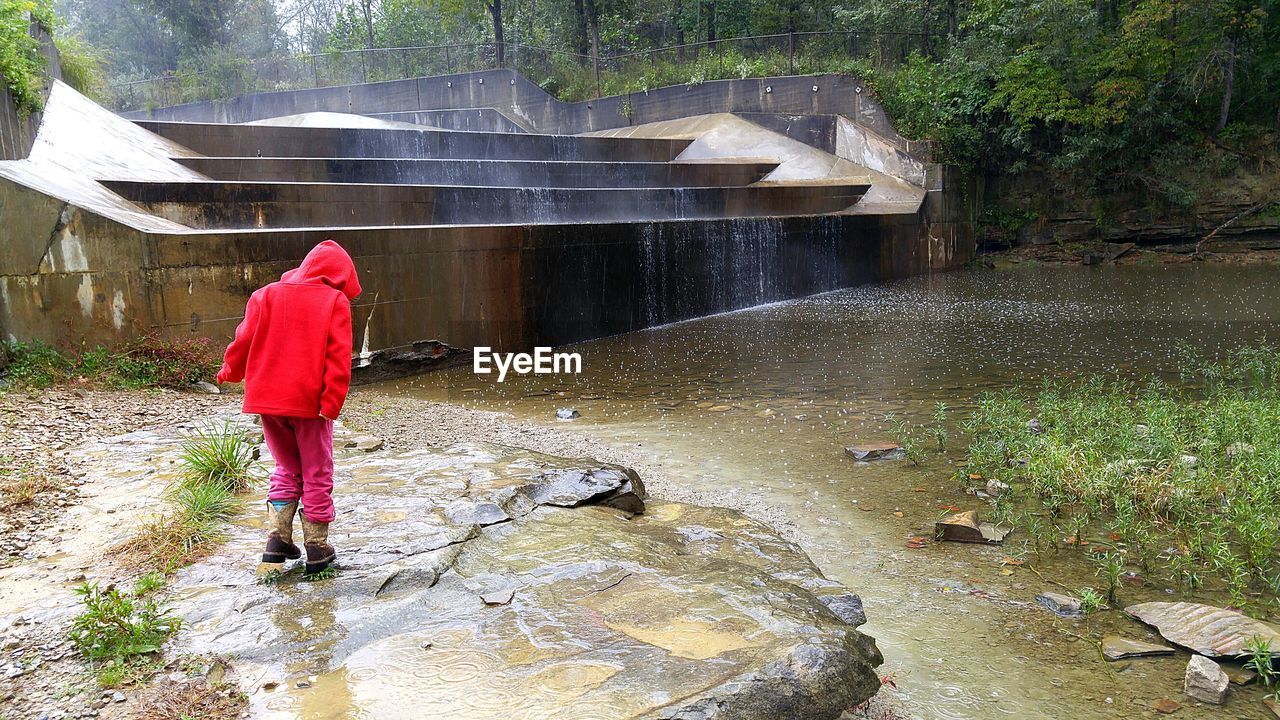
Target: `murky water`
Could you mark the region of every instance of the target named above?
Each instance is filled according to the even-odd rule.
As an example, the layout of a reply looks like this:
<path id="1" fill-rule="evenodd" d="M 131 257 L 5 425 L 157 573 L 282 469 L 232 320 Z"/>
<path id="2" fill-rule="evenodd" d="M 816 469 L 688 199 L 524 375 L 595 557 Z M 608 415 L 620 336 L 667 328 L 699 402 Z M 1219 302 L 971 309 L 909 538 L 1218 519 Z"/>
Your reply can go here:
<path id="1" fill-rule="evenodd" d="M 854 464 L 841 451 L 850 442 L 888 436 L 887 413 L 926 423 L 937 401 L 963 413 L 980 390 L 1096 371 L 1175 373 L 1175 346 L 1182 340 L 1213 354 L 1264 338 L 1280 318 L 1280 285 L 1274 267 L 1129 266 L 1109 268 L 1024 268 L 1011 272 L 975 270 L 843 291 L 581 344 L 585 373 L 580 376 L 510 378 L 501 385 L 464 367 L 386 386 L 385 391 L 508 411 L 552 424 L 556 407 L 575 406 L 583 415 L 572 428 L 644 449 L 674 477 L 703 492 L 731 492 L 782 508 L 807 534 L 806 549 L 825 572 L 863 594 L 871 621 L 865 629 L 877 638 L 911 718 L 1036 718 L 1153 716 L 1152 703 L 1164 697 L 1184 703 L 1183 715 L 1208 718 L 1268 717 L 1258 688 L 1236 688 L 1225 708 L 1198 707 L 1179 692 L 1187 655 L 1105 664 L 1091 638 L 1112 633 L 1154 640 L 1148 630 L 1113 611 L 1077 621 L 1058 619 L 1034 605 L 1035 593 L 1055 589 L 1028 567 L 1002 568 L 1001 557 L 1026 549 L 1017 533 L 1001 548 L 940 544 L 908 550 L 903 543 L 914 534 L 930 535 L 933 522 L 950 506 L 984 508 L 950 479 L 963 442 L 954 428 L 951 448 L 917 468 L 908 463 Z M 1028 557 L 1038 572 L 1072 587 L 1099 583 L 1077 552 Z M 1122 591 L 1122 603 L 1181 597 L 1159 582 Z"/>

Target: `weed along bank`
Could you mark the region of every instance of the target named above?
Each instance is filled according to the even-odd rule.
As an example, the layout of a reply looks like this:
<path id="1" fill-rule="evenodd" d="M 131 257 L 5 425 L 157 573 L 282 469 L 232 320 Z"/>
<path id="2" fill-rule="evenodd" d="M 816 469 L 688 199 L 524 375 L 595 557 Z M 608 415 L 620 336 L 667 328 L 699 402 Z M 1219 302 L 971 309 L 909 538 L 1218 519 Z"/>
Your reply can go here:
<path id="1" fill-rule="evenodd" d="M 1262 1 L 1199 7 L 924 2 L 586 3 L 291 3 L 0 2 L 0 674 L 0 720 L 336 720 L 340 718 L 479 720 L 979 720 L 1021 718 L 1266 720 L 1280 717 L 1280 350 L 1270 335 L 1280 320 L 1277 91 L 1280 15 Z"/>

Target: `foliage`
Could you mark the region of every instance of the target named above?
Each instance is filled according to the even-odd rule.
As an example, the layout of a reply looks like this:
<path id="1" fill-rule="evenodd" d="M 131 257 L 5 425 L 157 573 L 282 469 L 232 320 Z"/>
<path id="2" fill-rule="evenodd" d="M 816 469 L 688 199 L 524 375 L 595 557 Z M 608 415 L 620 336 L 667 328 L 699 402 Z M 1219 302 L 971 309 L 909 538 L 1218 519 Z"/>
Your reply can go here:
<path id="1" fill-rule="evenodd" d="M 254 447 L 248 440 L 244 431 L 229 420 L 220 424 L 212 423 L 195 431 L 183 441 L 180 459 L 184 475 L 180 488 L 214 486 L 234 493 L 245 492 L 252 487 L 255 470 L 258 466 Z"/>
<path id="2" fill-rule="evenodd" d="M 132 591 L 122 591 L 115 586 L 101 587 L 96 583 L 84 583 L 76 589 L 84 608 L 73 621 L 69 636 L 80 652 L 95 665 L 105 685 L 117 684 L 128 675 L 122 669 L 134 665 L 147 656 L 158 653 L 166 640 L 180 628 L 181 622 L 154 594 L 163 581 L 149 575 L 140 578 Z"/>
<path id="3" fill-rule="evenodd" d="M 63 81 L 81 93 L 96 100 L 105 100 L 108 93 L 107 78 L 105 69 L 106 61 L 99 50 L 91 46 L 80 37 L 75 35 L 61 35 L 56 40 L 62 77 Z"/>
<path id="4" fill-rule="evenodd" d="M 1222 362 L 1188 366 L 1187 377 L 1199 379 L 1199 387 L 1172 387 L 1154 378 L 1138 383 L 1095 376 L 1075 383 L 1049 382 L 1034 394 L 1012 389 L 982 395 L 964 427 L 972 436 L 964 471 L 1010 484 L 1011 490 L 1000 501 L 1031 509 L 1021 515 L 1006 508 L 1005 516 L 1029 527 L 1028 518 L 1043 516 L 1059 536 L 1080 537 L 1091 532 L 1109 532 L 1134 560 L 1191 588 L 1202 585 L 1206 577 L 1216 577 L 1238 606 L 1247 602 L 1251 592 L 1276 596 L 1280 564 L 1275 553 L 1280 537 L 1280 352 L 1267 346 L 1241 349 Z M 1124 559 L 1114 555 L 1099 558 L 1099 574 L 1107 580 L 1113 597 Z M 1038 431 L 1027 423 L 1038 419 Z"/>
<path id="5" fill-rule="evenodd" d="M 112 350 L 100 346 L 77 355 L 63 353 L 39 340 L 28 343 L 4 341 L 4 348 L 11 359 L 4 376 L 5 385 L 41 388 L 61 383 L 80 380 L 113 388 L 133 389 L 147 387 L 186 387 L 198 381 L 213 379 L 218 362 L 209 340 L 202 338 L 169 340 L 154 336 L 146 336 Z"/>
<path id="6" fill-rule="evenodd" d="M 43 72 L 45 68 L 45 60 L 39 52 L 38 42 L 30 35 L 30 19 L 34 18 L 51 31 L 55 25 L 51 0 L 0 0 L 0 71 L 19 110 L 28 113 L 38 111 L 42 105 Z"/>
<path id="7" fill-rule="evenodd" d="M 1270 640 L 1254 637 L 1247 641 L 1245 651 L 1249 659 L 1244 664 L 1245 669 L 1256 673 L 1261 685 L 1271 691 L 1280 679 L 1280 673 L 1275 666 L 1277 652 L 1272 649 Z"/>

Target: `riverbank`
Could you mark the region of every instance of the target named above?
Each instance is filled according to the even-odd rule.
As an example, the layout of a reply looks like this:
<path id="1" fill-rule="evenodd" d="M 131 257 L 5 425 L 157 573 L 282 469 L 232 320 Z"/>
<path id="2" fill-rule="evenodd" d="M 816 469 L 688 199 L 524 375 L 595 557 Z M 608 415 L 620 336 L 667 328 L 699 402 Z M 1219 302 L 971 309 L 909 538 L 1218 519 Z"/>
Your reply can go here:
<path id="1" fill-rule="evenodd" d="M 217 717 L 236 717 L 236 703 L 230 701 L 231 686 L 218 684 L 234 673 L 206 656 L 193 656 L 180 644 L 174 645 L 155 668 L 159 675 L 145 687 L 98 688 L 88 667 L 66 638 L 75 603 L 72 588 L 85 580 L 105 585 L 129 582 L 128 573 L 109 563 L 85 562 L 84 538 L 102 534 L 84 527 L 85 518 L 100 517 L 103 495 L 130 495 L 129 499 L 112 498 L 110 537 L 119 538 L 155 512 L 156 488 L 138 487 L 123 493 L 102 487 L 113 483 L 113 474 L 85 475 L 85 460 L 102 455 L 100 449 L 78 457 L 78 450 L 121 434 L 146 429 L 168 430 L 204 417 L 236 413 L 239 399 L 237 395 L 201 395 L 163 391 L 110 391 L 64 388 L 0 393 L 0 438 L 8 452 L 6 471 L 10 483 L 17 467 L 41 487 L 28 502 L 6 502 L 0 513 L 0 547 L 12 549 L 0 573 L 0 667 L 8 683 L 0 696 L 0 718 L 151 718 L 148 710 L 197 685 L 212 703 L 225 701 L 230 713 Z M 681 489 L 642 448 L 600 442 L 578 432 L 538 426 L 503 414 L 390 396 L 357 389 L 343 414 L 347 430 L 385 437 L 387 453 L 477 440 L 569 457 L 588 457 L 634 467 L 646 482 L 651 497 L 741 509 L 775 527 L 790 541 L 802 538 L 800 529 L 777 512 L 727 488 L 722 495 Z M 858 717 L 894 717 L 883 692 Z"/>
<path id="2" fill-rule="evenodd" d="M 1177 265 L 1194 264 L 1265 265 L 1280 264 L 1280 238 L 1247 240 L 1210 240 L 1200 244 L 1194 243 L 1140 245 L 1129 242 L 1074 242 L 1020 245 L 984 253 L 973 262 L 980 266 L 997 269 L 1020 265 L 1098 265 L 1107 264 L 1130 265 Z"/>

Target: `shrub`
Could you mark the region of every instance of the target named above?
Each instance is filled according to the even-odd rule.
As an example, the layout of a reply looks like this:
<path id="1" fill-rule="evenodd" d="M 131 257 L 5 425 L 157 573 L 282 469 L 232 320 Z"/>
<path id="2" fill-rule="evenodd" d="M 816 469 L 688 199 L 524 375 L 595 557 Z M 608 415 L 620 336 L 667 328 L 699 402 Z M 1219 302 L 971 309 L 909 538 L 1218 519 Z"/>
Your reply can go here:
<path id="1" fill-rule="evenodd" d="M 211 343 L 205 338 L 170 340 L 154 336 L 146 336 L 114 349 L 99 346 L 76 355 L 62 352 L 40 341 L 26 343 L 5 340 L 4 347 L 11 360 L 5 373 L 6 385 L 41 388 L 78 379 L 112 388 L 131 389 L 147 387 L 185 387 L 199 381 L 213 379 L 218 365 L 218 358 Z"/>
<path id="2" fill-rule="evenodd" d="M 34 18 L 49 29 L 55 26 L 51 0 L 0 0 L 0 73 L 4 78 L 20 112 L 27 113 L 39 111 L 43 103 L 42 92 L 45 63 L 37 42 L 30 34 L 30 18 Z"/>

